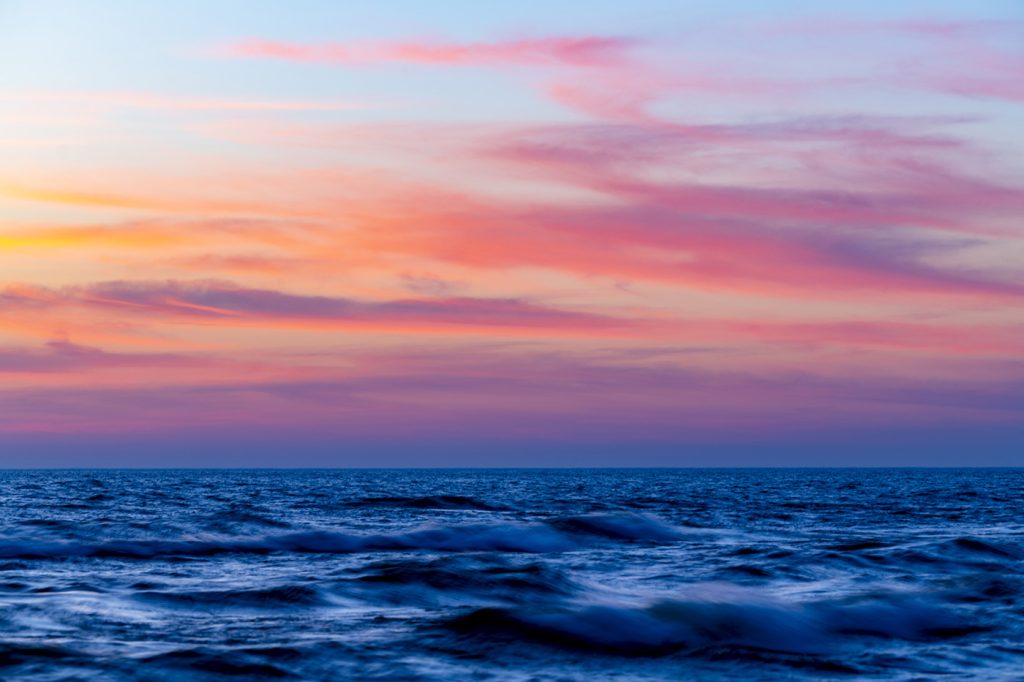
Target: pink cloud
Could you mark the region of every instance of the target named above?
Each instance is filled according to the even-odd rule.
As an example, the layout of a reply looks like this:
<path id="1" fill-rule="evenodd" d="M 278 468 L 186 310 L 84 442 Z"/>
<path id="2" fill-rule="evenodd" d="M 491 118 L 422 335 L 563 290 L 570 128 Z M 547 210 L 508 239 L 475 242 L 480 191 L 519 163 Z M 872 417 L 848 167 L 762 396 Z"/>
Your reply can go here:
<path id="1" fill-rule="evenodd" d="M 557 126 L 537 131 L 514 132 L 478 149 L 479 159 L 506 173 L 515 171 L 591 190 L 605 201 L 523 206 L 477 198 L 427 195 L 400 217 L 369 220 L 356 243 L 374 252 L 399 252 L 482 268 L 542 267 L 581 274 L 669 282 L 690 287 L 739 291 L 768 295 L 824 297 L 884 290 L 896 294 L 961 295 L 1012 299 L 1024 295 L 1024 287 L 1014 273 L 985 272 L 949 264 L 958 254 L 989 240 L 1012 239 L 1016 233 L 998 226 L 1024 207 L 1024 191 L 951 169 L 971 156 L 953 140 L 880 128 L 791 126 L 722 128 L 696 134 L 655 125 Z M 792 159 L 792 170 L 775 173 L 771 183 L 707 183 L 653 179 L 647 172 L 649 165 L 674 160 L 677 171 L 687 170 L 693 156 L 703 165 L 720 153 L 725 164 L 756 163 L 762 147 L 772 150 L 776 159 Z M 843 150 L 877 146 L 880 152 L 867 163 L 854 162 L 848 171 L 850 188 L 821 186 L 824 176 L 808 166 L 805 142 L 823 140 Z"/>
<path id="2" fill-rule="evenodd" d="M 974 98 L 991 98 L 1015 102 L 1024 101 L 1024 89 L 1020 75 L 1024 70 L 1024 50 L 1021 50 L 1024 22 L 1018 20 L 938 19 L 924 17 L 900 20 L 870 21 L 823 19 L 792 23 L 767 31 L 818 37 L 832 35 L 877 40 L 878 33 L 899 35 L 914 42 L 898 45 L 912 50 L 913 57 L 892 59 L 874 65 L 861 76 L 850 81 L 854 85 L 873 85 L 931 91 Z"/>
<path id="3" fill-rule="evenodd" d="M 222 281 L 114 281 L 59 289 L 21 286 L 0 290 L 0 309 L 42 309 L 84 307 L 108 311 L 123 315 L 138 315 L 175 320 L 194 320 L 209 323 L 287 326 L 304 322 L 343 328 L 367 327 L 372 329 L 454 327 L 511 330 L 519 329 L 558 330 L 594 334 L 603 330 L 628 329 L 630 322 L 602 315 L 561 310 L 516 299 L 449 298 L 417 298 L 377 301 L 363 301 L 339 297 L 302 295 L 264 289 L 249 288 Z"/>
<path id="4" fill-rule="evenodd" d="M 602 201 L 507 201 L 441 184 L 413 184 L 400 175 L 329 169 L 275 175 L 241 168 L 231 176 L 238 198 L 192 196 L 165 202 L 177 213 L 200 214 L 231 208 L 244 215 L 310 214 L 310 222 L 251 220 L 197 222 L 186 241 L 200 247 L 259 242 L 281 253 L 227 254 L 213 258 L 187 254 L 181 262 L 193 271 L 204 267 L 239 274 L 299 272 L 328 252 L 332 263 L 386 271 L 403 257 L 482 270 L 539 267 L 574 275 L 663 282 L 698 289 L 740 292 L 788 298 L 873 295 L 882 289 L 895 296 L 952 295 L 1010 301 L 1024 293 L 1016 271 L 989 271 L 957 262 L 961 253 L 1015 238 L 1007 222 L 1024 209 L 1024 191 L 986 175 L 986 160 L 942 126 L 958 122 L 942 119 L 856 119 L 778 121 L 773 123 L 687 127 L 632 123 L 476 128 L 461 135 L 454 129 L 431 136 L 431 128 L 404 130 L 408 138 L 431 138 L 431 153 L 444 154 L 447 164 L 491 181 L 528 176 L 531 181 L 587 190 Z M 51 241 L 136 239 L 135 244 L 147 244 L 145 230 L 131 234 L 105 228 L 88 233 L 53 231 Z M 183 233 L 151 221 L 152 246 Z M 650 172 L 670 164 L 677 179 Z M 54 191 L 60 201 L 72 200 L 80 194 Z M 369 137 L 370 146 L 387 133 L 386 126 Z M 316 136 L 300 130 L 303 144 L 314 144 Z M 339 212 L 344 213 L 344 230 L 333 225 Z M 758 168 L 764 157 L 781 168 Z M 728 171 L 730 183 L 714 176 Z M 117 193 L 107 198 L 120 206 Z"/>
<path id="5" fill-rule="evenodd" d="M 252 99 L 221 97 L 208 97 L 150 92 L 114 91 L 0 91 L 0 101 L 23 105 L 37 111 L 41 109 L 59 109 L 63 111 L 70 107 L 98 110 L 122 108 L 176 111 L 294 112 L 301 111 L 338 111 L 368 108 L 370 104 L 359 101 L 335 101 Z"/>
<path id="6" fill-rule="evenodd" d="M 924 257 L 958 247 L 938 241 L 846 230 L 832 234 L 815 230 L 765 226 L 751 220 L 703 217 L 699 205 L 688 204 L 685 192 L 621 207 L 537 208 L 523 211 L 500 206 L 432 214 L 419 213 L 416 220 L 390 226 L 386 234 L 368 231 L 359 245 L 378 252 L 401 252 L 484 269 L 538 267 L 578 274 L 664 282 L 697 289 L 743 292 L 760 296 L 824 298 L 886 291 L 898 295 L 966 296 L 1014 299 L 1024 296 L 1024 285 L 1010 279 L 929 265 Z"/>
<path id="7" fill-rule="evenodd" d="M 116 367 L 130 367 L 141 368 L 190 366 L 203 363 L 195 358 L 171 353 L 125 353 L 109 352 L 99 348 L 81 345 L 65 341 L 50 341 L 41 348 L 0 348 L 0 374 L 15 373 L 48 373 L 78 371 L 85 369 L 100 369 Z"/>
<path id="8" fill-rule="evenodd" d="M 614 37 L 584 36 L 578 37 L 529 38 L 486 42 L 406 41 L 402 42 L 345 44 L 341 43 L 301 44 L 259 39 L 244 40 L 227 46 L 218 52 L 229 56 L 248 57 L 314 63 L 353 65 L 391 62 L 442 65 L 533 65 L 556 64 L 581 67 L 604 67 L 623 63 L 626 51 L 636 43 L 632 40 Z"/>

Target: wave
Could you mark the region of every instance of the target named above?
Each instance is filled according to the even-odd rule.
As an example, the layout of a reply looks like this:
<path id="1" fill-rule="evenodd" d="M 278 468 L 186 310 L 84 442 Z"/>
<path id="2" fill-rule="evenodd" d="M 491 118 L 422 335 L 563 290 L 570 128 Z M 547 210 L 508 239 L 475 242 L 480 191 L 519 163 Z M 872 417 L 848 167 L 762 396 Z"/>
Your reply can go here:
<path id="1" fill-rule="evenodd" d="M 13 666 L 26 663 L 44 663 L 62 659 L 70 659 L 76 656 L 75 652 L 60 646 L 38 645 L 6 643 L 0 643 L 0 668 Z"/>
<path id="2" fill-rule="evenodd" d="M 176 592 L 151 590 L 135 593 L 135 598 L 168 606 L 193 607 L 283 608 L 302 606 L 314 606 L 327 603 L 322 594 L 316 588 L 306 585 L 283 585 L 268 588 L 247 590 L 243 589 L 227 590 L 190 591 Z"/>
<path id="3" fill-rule="evenodd" d="M 377 551 L 408 551 L 473 552 L 485 551 L 539 553 L 568 551 L 608 540 L 655 543 L 677 540 L 683 536 L 678 531 L 650 517 L 627 514 L 609 514 L 551 519 L 543 523 L 523 524 L 518 523 L 470 524 L 419 529 L 403 533 L 360 535 L 334 531 L 309 531 L 267 536 L 215 539 L 159 539 L 115 540 L 103 542 L 53 542 L 11 539 L 0 541 L 0 559 L 51 559 L 81 557 L 144 559 L 175 556 L 204 557 L 230 553 L 249 554 L 266 554 L 282 552 L 311 553 L 347 553 Z"/>
<path id="4" fill-rule="evenodd" d="M 566 598 L 579 591 L 579 586 L 556 567 L 544 562 L 532 562 L 524 564 L 510 564 L 491 554 L 485 559 L 477 555 L 449 555 L 430 560 L 399 560 L 375 562 L 357 571 L 362 574 L 340 585 L 341 589 L 364 600 L 391 603 L 476 603 L 524 603 Z"/>
<path id="5" fill-rule="evenodd" d="M 282 529 L 292 527 L 289 523 L 276 519 L 245 509 L 236 507 L 209 515 L 202 520 L 210 528 L 230 528 L 238 526 L 251 526 Z"/>
<path id="6" fill-rule="evenodd" d="M 416 497 L 396 496 L 366 497 L 346 504 L 350 507 L 388 507 L 414 509 L 454 510 L 499 511 L 511 511 L 510 507 L 488 503 L 472 497 L 457 495 L 433 495 Z"/>
<path id="7" fill-rule="evenodd" d="M 892 544 L 878 540 L 870 539 L 865 540 L 856 540 L 828 546 L 827 549 L 838 552 L 856 552 L 869 551 L 890 548 Z"/>
<path id="8" fill-rule="evenodd" d="M 903 546 L 894 545 L 890 554 L 885 555 L 885 560 L 900 564 L 910 564 L 923 566 L 929 570 L 971 569 L 988 571 L 995 570 L 1016 572 L 1021 559 L 1024 559 L 1024 545 L 1010 541 L 996 541 L 969 536 L 963 536 L 948 540 L 943 540 L 924 544 Z"/>
<path id="9" fill-rule="evenodd" d="M 246 652 L 230 651 L 222 651 L 201 647 L 190 649 L 181 649 L 154 655 L 141 659 L 149 667 L 168 667 L 232 677 L 236 679 L 262 679 L 295 677 L 288 670 Z"/>
<path id="10" fill-rule="evenodd" d="M 822 654 L 835 649 L 842 639 L 855 636 L 920 641 L 959 637 L 988 629 L 965 621 L 960 615 L 922 597 L 894 594 L 868 596 L 853 600 L 788 605 L 765 599 L 758 594 L 713 586 L 710 595 L 657 601 L 646 605 L 593 605 L 576 608 L 480 608 L 446 622 L 444 627 L 464 636 L 530 641 L 557 647 L 596 651 L 631 656 L 653 656 L 725 646 L 742 647 L 796 654 Z"/>
<path id="11" fill-rule="evenodd" d="M 652 517 L 638 514 L 593 514 L 589 515 L 573 516 L 553 519 L 548 522 L 552 527 L 569 533 L 590 535 L 617 540 L 640 540 L 654 542 L 670 542 L 682 539 L 683 535 L 680 530 L 669 526 Z"/>
<path id="12" fill-rule="evenodd" d="M 1019 559 L 1024 558 L 1024 550 L 1019 546 L 1007 542 L 999 543 L 971 537 L 960 537 L 948 543 L 953 549 L 972 554 L 1005 559 Z"/>

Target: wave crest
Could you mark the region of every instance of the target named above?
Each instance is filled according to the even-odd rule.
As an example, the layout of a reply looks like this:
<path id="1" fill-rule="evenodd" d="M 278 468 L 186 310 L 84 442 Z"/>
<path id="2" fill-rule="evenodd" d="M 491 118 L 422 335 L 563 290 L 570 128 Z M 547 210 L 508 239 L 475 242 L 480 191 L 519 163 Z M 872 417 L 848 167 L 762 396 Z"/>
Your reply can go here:
<path id="1" fill-rule="evenodd" d="M 854 601 L 809 603 L 790 605 L 768 600 L 754 593 L 732 589 L 722 592 L 711 586 L 712 595 L 661 600 L 647 605 L 593 605 L 576 608 L 481 608 L 447 622 L 447 628 L 464 635 L 531 641 L 566 648 L 590 650 L 634 656 L 654 656 L 718 646 L 735 646 L 798 654 L 820 654 L 832 650 L 843 637 L 865 636 L 912 641 L 925 641 L 959 636 L 986 629 L 969 623 L 955 613 L 923 598 L 892 594 L 868 596 Z"/>
<path id="2" fill-rule="evenodd" d="M 524 524 L 520 523 L 470 524 L 424 528 L 403 533 L 359 535 L 336 531 L 316 530 L 267 536 L 217 539 L 160 539 L 116 540 L 98 543 L 80 542 L 46 542 L 30 540 L 0 540 L 0 559 L 51 559 L 81 557 L 144 559 L 174 556 L 204 557 L 229 553 L 262 554 L 281 552 L 312 553 L 345 553 L 375 551 L 401 551 L 424 550 L 446 552 L 486 551 L 540 553 L 569 551 L 602 541 L 669 542 L 683 537 L 678 531 L 650 517 L 628 514 L 609 514 L 551 519 L 543 523 Z"/>

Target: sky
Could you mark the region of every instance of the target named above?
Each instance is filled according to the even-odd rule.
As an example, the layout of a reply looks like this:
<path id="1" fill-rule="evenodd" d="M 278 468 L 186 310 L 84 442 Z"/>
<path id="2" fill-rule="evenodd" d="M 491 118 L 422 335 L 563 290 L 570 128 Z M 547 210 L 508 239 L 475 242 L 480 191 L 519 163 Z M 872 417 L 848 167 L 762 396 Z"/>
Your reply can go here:
<path id="1" fill-rule="evenodd" d="M 634 0 L 525 2 L 271 1 L 0 0 L 0 466 L 689 466 L 1024 465 L 1024 7 L 1019 0 L 856 2 Z"/>

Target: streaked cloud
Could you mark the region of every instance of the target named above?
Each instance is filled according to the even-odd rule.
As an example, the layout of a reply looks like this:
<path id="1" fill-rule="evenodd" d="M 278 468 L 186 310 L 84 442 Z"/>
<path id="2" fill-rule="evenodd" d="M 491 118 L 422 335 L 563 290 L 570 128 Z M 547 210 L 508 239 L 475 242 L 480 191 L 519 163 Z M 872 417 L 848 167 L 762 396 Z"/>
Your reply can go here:
<path id="1" fill-rule="evenodd" d="M 584 67 L 617 65 L 623 61 L 626 52 L 636 41 L 624 38 L 601 36 L 526 38 L 485 42 L 411 41 L 372 43 L 321 43 L 313 44 L 293 43 L 262 39 L 247 39 L 223 47 L 215 52 L 228 56 L 285 60 L 298 62 L 353 65 L 394 62 L 449 66 L 512 65 L 547 65 L 556 64 Z"/>
<path id="2" fill-rule="evenodd" d="M 537 19 L 512 27 L 482 22 L 431 11 L 431 22 L 321 23 L 315 10 L 274 27 L 256 22 L 154 38 L 152 55 L 124 45 L 92 46 L 89 59 L 0 89 L 0 213 L 0 432 L 46 438 L 61 434 L 193 434 L 225 440 L 272 435 L 296 443 L 353 438 L 362 442 L 751 443 L 771 446 L 897 432 L 925 453 L 938 423 L 977 436 L 1021 423 L 1024 338 L 1024 172 L 1018 122 L 1023 60 L 1020 17 L 993 6 L 893 12 L 870 3 L 812 13 L 801 7 L 700 10 L 678 3 L 619 23 L 595 5 L 585 21 L 563 8 L 519 9 Z"/>
<path id="3" fill-rule="evenodd" d="M 37 287 L 12 287 L 0 292 L 0 307 L 21 308 L 84 307 L 115 311 L 128 315 L 146 315 L 177 319 L 190 319 L 274 325 L 294 321 L 310 321 L 345 326 L 375 325 L 379 326 L 456 325 L 485 328 L 544 328 L 573 330 L 579 333 L 593 333 L 597 330 L 628 326 L 628 322 L 600 315 L 560 310 L 516 299 L 446 298 L 403 299 L 372 302 L 338 297 L 302 295 L 271 290 L 248 288 L 222 281 L 111 281 L 84 286 L 53 289 Z"/>

